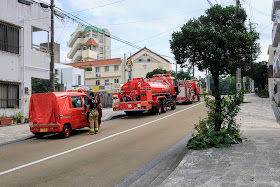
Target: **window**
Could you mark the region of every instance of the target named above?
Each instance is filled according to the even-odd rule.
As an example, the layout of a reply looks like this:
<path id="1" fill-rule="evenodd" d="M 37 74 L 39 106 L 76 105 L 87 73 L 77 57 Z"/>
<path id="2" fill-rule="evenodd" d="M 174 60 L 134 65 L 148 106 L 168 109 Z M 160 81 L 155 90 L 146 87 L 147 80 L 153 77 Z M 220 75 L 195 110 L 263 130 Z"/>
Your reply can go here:
<path id="1" fill-rule="evenodd" d="M 100 72 L 100 67 L 95 67 L 95 71 L 98 72 Z"/>
<path id="2" fill-rule="evenodd" d="M 83 38 L 87 37 L 85 36 L 84 34 Z"/>
<path id="3" fill-rule="evenodd" d="M 148 57 L 147 61 L 150 62 L 153 60 L 149 58 Z"/>
<path id="4" fill-rule="evenodd" d="M 105 85 L 109 85 L 109 79 L 106 79 L 105 81 Z"/>
<path id="5" fill-rule="evenodd" d="M 86 68 L 86 71 L 92 71 L 92 67 L 88 68 Z"/>
<path id="6" fill-rule="evenodd" d="M 0 83 L 0 108 L 10 108 L 19 107 L 19 85 L 12 84 L 8 84 Z"/>
<path id="7" fill-rule="evenodd" d="M 89 34 L 87 34 L 87 37 L 89 37 Z"/>
<path id="8" fill-rule="evenodd" d="M 99 35 L 99 41 L 103 41 L 103 35 Z"/>
<path id="9" fill-rule="evenodd" d="M 75 108 L 82 108 L 82 106 L 81 97 L 71 97 L 72 107 Z"/>
<path id="10" fill-rule="evenodd" d="M 108 72 L 109 70 L 109 66 L 105 66 L 105 72 Z"/>
<path id="11" fill-rule="evenodd" d="M 55 69 L 55 75 L 58 75 L 58 69 Z"/>
<path id="12" fill-rule="evenodd" d="M 87 49 L 90 49 L 90 46 L 87 46 Z"/>
<path id="13" fill-rule="evenodd" d="M 84 108 L 86 112 L 86 110 L 89 98 L 87 97 L 83 97 Z"/>
<path id="14" fill-rule="evenodd" d="M 91 46 L 91 50 L 94 51 L 96 51 L 96 46 Z"/>
<path id="15" fill-rule="evenodd" d="M 114 83 L 119 83 L 119 79 L 114 79 Z"/>
<path id="16" fill-rule="evenodd" d="M 147 56 L 147 54 L 143 54 L 143 56 Z"/>
<path id="17" fill-rule="evenodd" d="M 119 65 L 114 65 L 114 71 L 119 71 Z"/>
<path id="18" fill-rule="evenodd" d="M 96 80 L 96 85 L 100 86 L 98 85 L 100 85 L 100 80 Z"/>
<path id="19" fill-rule="evenodd" d="M 93 39 L 94 38 L 97 38 L 97 35 L 96 34 L 92 34 Z"/>
<path id="20" fill-rule="evenodd" d="M 14 26 L 0 21 L 0 50 L 12 53 L 19 54 L 19 28 Z"/>
<path id="21" fill-rule="evenodd" d="M 78 75 L 77 78 L 78 85 L 81 85 L 81 75 Z"/>
<path id="22" fill-rule="evenodd" d="M 87 48 L 88 47 L 83 47 L 83 50 L 86 50 Z"/>
<path id="23" fill-rule="evenodd" d="M 100 53 L 103 53 L 103 47 L 100 47 L 99 49 Z"/>
<path id="24" fill-rule="evenodd" d="M 141 57 L 140 59 L 138 59 L 139 62 L 143 62 L 142 61 Z"/>

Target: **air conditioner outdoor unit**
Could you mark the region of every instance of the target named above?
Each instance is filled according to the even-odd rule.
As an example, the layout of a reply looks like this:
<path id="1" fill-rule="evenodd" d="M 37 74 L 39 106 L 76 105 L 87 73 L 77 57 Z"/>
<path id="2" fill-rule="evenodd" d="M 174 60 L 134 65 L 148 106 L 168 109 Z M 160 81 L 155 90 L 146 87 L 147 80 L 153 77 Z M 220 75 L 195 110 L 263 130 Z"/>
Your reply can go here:
<path id="1" fill-rule="evenodd" d="M 96 77 L 100 77 L 100 74 L 96 74 Z"/>

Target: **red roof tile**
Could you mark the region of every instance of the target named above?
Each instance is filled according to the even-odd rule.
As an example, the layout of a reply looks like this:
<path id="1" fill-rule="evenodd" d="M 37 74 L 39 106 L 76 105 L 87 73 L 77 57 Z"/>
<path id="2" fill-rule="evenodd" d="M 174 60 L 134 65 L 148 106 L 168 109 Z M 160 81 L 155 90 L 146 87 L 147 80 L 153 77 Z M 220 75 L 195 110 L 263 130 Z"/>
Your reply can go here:
<path id="1" fill-rule="evenodd" d="M 85 46 L 90 45 L 98 46 L 98 45 L 93 38 L 89 38 L 88 41 L 83 45 L 87 45 Z"/>
<path id="2" fill-rule="evenodd" d="M 122 62 L 121 58 L 118 58 L 114 59 L 109 59 L 101 60 L 91 61 L 85 62 L 71 63 L 66 65 L 69 65 L 75 67 L 75 68 L 85 66 L 101 66 L 105 65 L 120 64 Z"/>

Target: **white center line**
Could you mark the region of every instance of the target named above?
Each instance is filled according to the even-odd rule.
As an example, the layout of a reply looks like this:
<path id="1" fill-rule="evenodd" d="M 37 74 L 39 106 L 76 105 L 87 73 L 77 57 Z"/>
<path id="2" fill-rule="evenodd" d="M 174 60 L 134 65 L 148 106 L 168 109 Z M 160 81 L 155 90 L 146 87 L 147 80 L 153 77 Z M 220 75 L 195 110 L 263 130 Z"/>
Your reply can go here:
<path id="1" fill-rule="evenodd" d="M 116 136 L 136 129 L 147 125 L 161 120 L 169 117 L 182 112 L 186 110 L 190 109 L 199 105 L 203 103 L 204 102 L 202 102 L 185 109 L 184 109 L 169 115 L 163 117 L 149 122 L 143 124 L 133 128 L 114 134 L 98 140 L 85 144 L 69 150 L 59 153 L 40 159 L 36 161 L 31 162 L 17 167 L 4 171 L 0 172 L 0 176 L 17 170 L 33 165 L 50 159 L 66 154 L 83 148 L 97 143 L 108 139 Z"/>

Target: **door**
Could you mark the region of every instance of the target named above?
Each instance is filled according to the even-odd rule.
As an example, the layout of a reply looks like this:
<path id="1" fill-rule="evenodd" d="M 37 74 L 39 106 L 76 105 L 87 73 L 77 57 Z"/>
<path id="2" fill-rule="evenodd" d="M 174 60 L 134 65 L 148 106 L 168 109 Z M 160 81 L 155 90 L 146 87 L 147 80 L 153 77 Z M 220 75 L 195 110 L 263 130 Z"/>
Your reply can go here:
<path id="1" fill-rule="evenodd" d="M 87 126 L 88 126 L 88 121 L 86 119 L 86 113 L 87 105 L 89 98 L 86 96 L 81 97 L 83 98 L 83 105 L 85 113 L 84 111 L 84 117 L 81 118 L 81 122 L 84 127 Z"/>
<path id="2" fill-rule="evenodd" d="M 72 124 L 73 122 L 72 127 L 73 129 L 80 128 L 83 126 L 82 121 L 82 117 L 83 119 L 85 115 L 85 111 L 83 107 L 82 101 L 80 96 L 74 96 L 76 97 L 71 97 L 72 109 Z"/>

